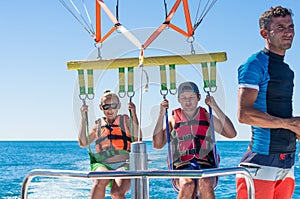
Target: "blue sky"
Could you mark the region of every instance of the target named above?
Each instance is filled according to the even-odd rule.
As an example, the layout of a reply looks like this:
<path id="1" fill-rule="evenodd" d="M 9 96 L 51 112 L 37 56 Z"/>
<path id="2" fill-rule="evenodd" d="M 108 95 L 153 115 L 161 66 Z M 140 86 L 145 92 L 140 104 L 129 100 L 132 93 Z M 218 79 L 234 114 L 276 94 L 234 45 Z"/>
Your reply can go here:
<path id="1" fill-rule="evenodd" d="M 77 139 L 77 134 L 80 100 L 77 99 L 77 72 L 67 70 L 66 63 L 71 60 L 85 60 L 95 49 L 93 40 L 83 28 L 57 0 L 47 1 L 31 0 L 33 1 L 0 1 L 1 49 L 0 57 L 1 61 L 0 96 L 1 111 L 0 140 L 59 139 L 57 140 Z M 218 64 L 218 79 L 221 88 L 216 93 L 216 98 L 234 123 L 238 131 L 238 139 L 250 139 L 249 126 L 239 124 L 236 117 L 237 91 L 237 68 L 248 56 L 264 47 L 264 40 L 259 36 L 258 19 L 262 12 L 272 6 L 281 5 L 292 9 L 294 13 L 294 20 L 296 32 L 293 47 L 287 52 L 285 60 L 295 72 L 294 115 L 300 115 L 299 101 L 300 97 L 299 63 L 297 59 L 300 51 L 300 39 L 297 31 L 300 26 L 300 1 L 292 0 L 274 0 L 270 1 L 252 0 L 234 0 L 224 1 L 220 0 L 213 7 L 197 30 L 195 36 L 196 42 L 207 52 L 226 52 L 228 61 Z M 129 30 L 136 32 L 137 28 L 148 31 L 147 27 L 157 27 L 164 21 L 164 14 L 163 1 L 153 1 L 125 0 L 120 2 L 120 22 Z M 97 83 L 95 102 L 91 102 L 91 121 L 101 114 L 97 109 L 99 98 L 105 88 L 113 89 L 112 82 L 109 74 L 103 73 Z M 162 98 L 154 85 L 154 90 L 145 95 L 143 106 L 154 108 L 159 104 Z M 119 36 L 116 32 L 113 37 L 105 43 L 103 50 L 108 49 L 114 51 L 120 44 L 113 41 Z M 87 1 L 87 6 L 93 20 L 94 16 L 94 1 Z M 152 126 L 153 118 L 145 117 L 142 121 L 142 126 Z M 106 1 L 107 6 L 114 12 L 115 1 Z M 106 19 L 103 24 L 103 29 L 108 29 L 113 25 Z M 187 75 L 193 76 L 193 72 L 181 71 L 183 78 Z M 138 58 L 139 52 L 131 49 L 131 55 Z M 175 18 L 181 26 L 183 19 L 179 15 Z M 172 37 L 166 38 L 172 43 L 177 43 L 171 38 L 178 38 L 172 33 Z M 146 50 L 145 54 L 153 54 L 158 51 Z M 144 114 L 149 116 L 153 114 L 146 108 Z M 172 98 L 172 107 L 179 106 Z M 183 42 L 183 48 L 187 49 L 188 44 Z M 139 99 L 134 97 L 134 102 L 138 103 Z"/>

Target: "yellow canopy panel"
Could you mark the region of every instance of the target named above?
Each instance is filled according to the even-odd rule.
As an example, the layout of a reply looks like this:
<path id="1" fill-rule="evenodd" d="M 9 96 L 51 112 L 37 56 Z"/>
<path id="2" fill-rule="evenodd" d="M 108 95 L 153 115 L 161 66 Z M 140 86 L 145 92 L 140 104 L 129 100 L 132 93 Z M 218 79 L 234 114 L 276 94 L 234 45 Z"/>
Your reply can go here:
<path id="1" fill-rule="evenodd" d="M 182 55 L 161 56 L 149 57 L 144 57 L 143 66 L 152 66 L 167 65 L 172 64 L 179 65 L 198 64 L 204 62 L 222 62 L 227 60 L 226 53 L 224 52 L 219 52 L 217 53 L 200 54 Z M 139 64 L 139 58 L 119 58 L 121 59 L 95 60 L 75 61 L 71 61 L 67 63 L 68 70 L 88 69 L 101 70 L 132 67 L 137 67 Z"/>

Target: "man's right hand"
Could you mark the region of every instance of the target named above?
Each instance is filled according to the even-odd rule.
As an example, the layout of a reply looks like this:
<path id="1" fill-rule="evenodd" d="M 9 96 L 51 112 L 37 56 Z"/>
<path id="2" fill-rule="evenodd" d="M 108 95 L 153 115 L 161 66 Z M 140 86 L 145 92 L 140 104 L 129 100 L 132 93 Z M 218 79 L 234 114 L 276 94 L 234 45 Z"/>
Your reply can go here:
<path id="1" fill-rule="evenodd" d="M 287 126 L 286 128 L 296 133 L 297 137 L 299 137 L 300 139 L 300 117 L 295 117 L 287 119 L 286 118 Z"/>
<path id="2" fill-rule="evenodd" d="M 168 100 L 164 99 L 160 104 L 160 113 L 163 114 L 167 111 L 165 110 L 169 108 L 169 105 Z"/>

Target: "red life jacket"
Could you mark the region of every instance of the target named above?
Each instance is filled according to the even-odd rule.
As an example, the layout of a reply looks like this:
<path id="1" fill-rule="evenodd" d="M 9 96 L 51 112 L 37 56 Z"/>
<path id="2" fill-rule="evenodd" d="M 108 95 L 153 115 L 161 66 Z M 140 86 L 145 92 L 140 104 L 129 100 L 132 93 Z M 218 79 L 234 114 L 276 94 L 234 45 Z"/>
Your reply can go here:
<path id="1" fill-rule="evenodd" d="M 125 122 L 128 117 L 127 115 L 117 115 L 113 124 L 108 124 L 105 122 L 105 118 L 101 118 L 97 120 L 98 125 L 98 129 L 97 131 L 98 135 L 98 139 L 96 141 L 96 152 L 98 153 L 109 151 L 118 151 L 123 150 L 130 151 L 131 141 L 132 143 L 130 131 Z"/>
<path id="2" fill-rule="evenodd" d="M 214 165 L 212 149 L 211 144 L 214 144 L 207 133 L 209 128 L 209 123 L 206 117 L 206 111 L 203 107 L 199 107 L 196 114 L 192 120 L 189 120 L 181 108 L 173 110 L 173 115 L 175 120 L 175 124 L 174 129 L 171 136 L 172 142 L 172 147 L 173 159 L 174 165 L 182 163 L 190 160 L 194 158 L 208 162 L 210 164 Z"/>

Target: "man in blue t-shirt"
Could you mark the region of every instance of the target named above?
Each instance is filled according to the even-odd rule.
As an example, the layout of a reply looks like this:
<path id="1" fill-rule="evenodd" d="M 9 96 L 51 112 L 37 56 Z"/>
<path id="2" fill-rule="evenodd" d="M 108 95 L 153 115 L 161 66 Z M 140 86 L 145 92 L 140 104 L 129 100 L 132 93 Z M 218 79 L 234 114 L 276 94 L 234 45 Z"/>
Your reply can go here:
<path id="1" fill-rule="evenodd" d="M 284 61 L 285 51 L 291 47 L 295 32 L 292 17 L 292 11 L 281 6 L 277 6 L 263 13 L 259 19 L 260 33 L 264 39 L 266 44 L 263 50 L 250 56 L 246 62 L 239 67 L 238 72 L 239 93 L 238 94 L 238 118 L 240 122 L 251 125 L 252 137 L 250 144 L 240 163 L 240 166 L 247 168 L 253 177 L 255 189 L 255 199 L 287 199 L 292 197 L 295 185 L 294 174 L 294 166 L 296 146 L 296 138 L 300 138 L 300 117 L 293 117 L 292 110 L 293 87 L 294 73 Z M 238 175 L 237 178 L 237 199 L 248 198 L 246 182 L 243 177 Z"/>

